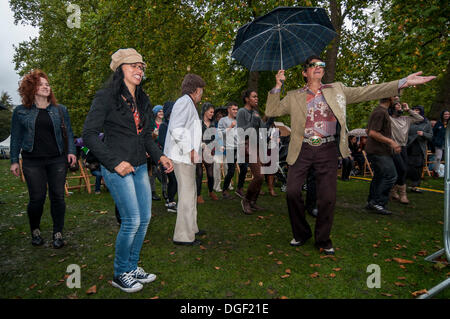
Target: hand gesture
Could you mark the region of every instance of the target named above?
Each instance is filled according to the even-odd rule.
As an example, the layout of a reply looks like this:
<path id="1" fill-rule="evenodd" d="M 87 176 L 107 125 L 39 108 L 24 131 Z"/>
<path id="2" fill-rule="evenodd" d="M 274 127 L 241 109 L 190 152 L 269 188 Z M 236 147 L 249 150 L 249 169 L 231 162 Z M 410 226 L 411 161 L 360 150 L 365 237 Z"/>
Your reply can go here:
<path id="1" fill-rule="evenodd" d="M 422 136 L 424 135 L 423 131 L 417 131 L 417 135 Z"/>
<path id="2" fill-rule="evenodd" d="M 275 77 L 276 77 L 276 84 L 275 88 L 280 89 L 281 89 L 282 85 L 286 78 L 285 77 L 285 70 L 279 70 Z"/>
<path id="3" fill-rule="evenodd" d="M 20 168 L 18 163 L 13 163 L 10 168 L 11 173 L 17 177 L 19 177 L 20 173 Z"/>
<path id="4" fill-rule="evenodd" d="M 75 165 L 77 160 L 76 156 L 72 154 L 69 154 L 67 157 L 68 162 L 71 167 Z"/>
<path id="5" fill-rule="evenodd" d="M 436 78 L 436 76 L 419 76 L 424 72 L 420 71 L 409 75 L 406 79 L 407 80 L 405 84 L 404 83 L 404 87 L 407 87 L 419 85 L 426 83 Z"/>
<path id="6" fill-rule="evenodd" d="M 114 169 L 119 175 L 123 177 L 130 173 L 134 173 L 135 171 L 134 167 L 128 162 L 124 161 L 123 161 L 117 165 Z"/>
<path id="7" fill-rule="evenodd" d="M 394 141 L 392 139 L 391 146 L 394 152 L 395 153 L 397 154 L 401 152 L 401 146 Z"/>
<path id="8" fill-rule="evenodd" d="M 174 168 L 173 169 L 173 164 L 171 160 L 165 156 L 163 154 L 160 159 L 161 164 L 164 166 L 166 174 L 172 172 Z"/>
<path id="9" fill-rule="evenodd" d="M 402 103 L 403 109 L 403 110 L 407 112 L 408 110 L 409 112 L 409 107 L 407 103 Z"/>

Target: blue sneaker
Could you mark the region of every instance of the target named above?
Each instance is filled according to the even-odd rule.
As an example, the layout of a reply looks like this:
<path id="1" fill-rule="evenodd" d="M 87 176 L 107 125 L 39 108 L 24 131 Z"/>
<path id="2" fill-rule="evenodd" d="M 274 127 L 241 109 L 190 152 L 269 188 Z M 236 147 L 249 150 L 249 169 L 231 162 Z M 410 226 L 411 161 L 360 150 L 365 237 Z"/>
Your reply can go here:
<path id="1" fill-rule="evenodd" d="M 128 273 L 123 273 L 118 276 L 114 278 L 112 282 L 112 286 L 120 289 L 128 293 L 131 293 L 139 291 L 143 288 L 143 285 L 139 282 L 131 275 Z"/>
<path id="2" fill-rule="evenodd" d="M 140 283 L 149 283 L 155 280 L 156 279 L 156 275 L 147 273 L 140 267 L 138 267 L 134 270 L 129 272 L 128 274 L 134 278 L 134 279 Z"/>

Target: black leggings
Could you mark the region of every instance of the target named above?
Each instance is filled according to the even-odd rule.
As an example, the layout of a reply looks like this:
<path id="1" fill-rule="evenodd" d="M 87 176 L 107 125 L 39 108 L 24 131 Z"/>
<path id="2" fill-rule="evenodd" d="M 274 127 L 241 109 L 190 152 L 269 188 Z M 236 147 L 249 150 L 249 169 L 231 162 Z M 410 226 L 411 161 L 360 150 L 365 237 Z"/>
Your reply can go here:
<path id="1" fill-rule="evenodd" d="M 40 223 L 46 198 L 47 186 L 48 185 L 50 204 L 50 210 L 53 222 L 53 233 L 62 232 L 64 225 L 65 210 L 66 208 L 64 197 L 64 188 L 67 170 L 66 160 L 65 156 L 58 156 L 56 157 L 28 158 L 23 158 L 23 172 L 27 183 L 29 195 L 29 201 L 27 210 L 31 231 L 40 227 Z"/>
<path id="2" fill-rule="evenodd" d="M 237 164 L 239 165 L 240 172 L 239 172 L 237 189 L 242 189 L 245 183 L 245 179 L 247 174 L 248 168 L 248 164 L 246 163 L 241 163 Z"/>
<path id="3" fill-rule="evenodd" d="M 213 163 L 209 164 L 205 162 L 201 163 L 197 163 L 196 166 L 196 178 L 197 192 L 197 196 L 201 196 L 201 191 L 203 175 L 203 166 L 204 164 L 206 170 L 207 176 L 207 180 L 208 188 L 209 192 L 213 192 L 214 181 L 213 170 Z"/>
<path id="4" fill-rule="evenodd" d="M 408 171 L 408 159 L 407 150 L 405 146 L 401 146 L 401 152 L 393 155 L 393 158 L 397 173 L 398 177 L 397 178 L 396 185 L 400 185 L 401 186 L 405 184 Z"/>
<path id="5" fill-rule="evenodd" d="M 167 174 L 168 183 L 167 186 L 167 193 L 169 202 L 175 202 L 175 196 L 177 192 L 177 182 L 176 177 L 174 172 L 172 170 L 172 172 Z"/>

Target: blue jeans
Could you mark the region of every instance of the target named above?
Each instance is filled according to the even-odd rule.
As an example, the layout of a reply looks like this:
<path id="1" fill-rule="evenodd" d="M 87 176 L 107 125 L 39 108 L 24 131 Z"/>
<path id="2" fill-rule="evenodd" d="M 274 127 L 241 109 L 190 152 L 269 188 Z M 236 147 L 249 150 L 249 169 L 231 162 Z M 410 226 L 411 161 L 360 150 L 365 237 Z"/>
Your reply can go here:
<path id="1" fill-rule="evenodd" d="M 380 205 L 384 207 L 386 206 L 389 200 L 389 194 L 391 189 L 394 185 L 397 179 L 397 171 L 392 157 L 372 154 L 368 154 L 367 156 L 374 174 L 370 186 L 368 201 L 369 203 Z"/>
<path id="2" fill-rule="evenodd" d="M 137 269 L 141 249 L 151 217 L 151 190 L 147 170 L 147 163 L 133 168 L 136 171 L 123 177 L 116 173 L 112 173 L 101 165 L 101 171 L 105 182 L 115 203 L 118 208 L 122 222 L 119 232 L 116 239 L 114 266 L 114 276 Z"/>
<path id="3" fill-rule="evenodd" d="M 95 192 L 100 192 L 101 188 L 101 184 L 102 176 L 101 170 L 94 170 L 96 171 L 91 171 L 91 174 L 96 177 L 95 188 Z"/>

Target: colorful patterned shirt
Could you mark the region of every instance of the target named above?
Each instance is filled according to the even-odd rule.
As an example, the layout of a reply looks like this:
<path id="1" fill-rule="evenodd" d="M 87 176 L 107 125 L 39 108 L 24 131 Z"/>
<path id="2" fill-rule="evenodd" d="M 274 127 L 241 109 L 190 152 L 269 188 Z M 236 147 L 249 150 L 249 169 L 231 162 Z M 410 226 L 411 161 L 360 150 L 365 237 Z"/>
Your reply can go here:
<path id="1" fill-rule="evenodd" d="M 306 137 L 317 136 L 323 137 L 332 136 L 336 135 L 336 128 L 337 120 L 328 104 L 325 99 L 322 93 L 322 89 L 332 87 L 332 85 L 328 84 L 321 84 L 321 86 L 315 95 L 307 86 L 301 89 L 301 92 L 307 92 L 307 116 L 306 120 L 304 136 Z"/>

